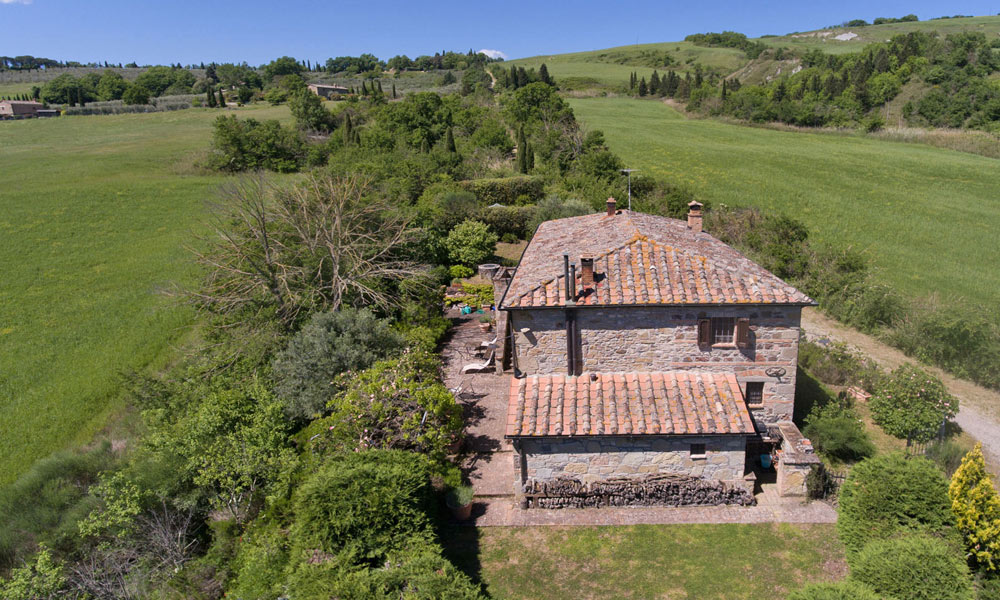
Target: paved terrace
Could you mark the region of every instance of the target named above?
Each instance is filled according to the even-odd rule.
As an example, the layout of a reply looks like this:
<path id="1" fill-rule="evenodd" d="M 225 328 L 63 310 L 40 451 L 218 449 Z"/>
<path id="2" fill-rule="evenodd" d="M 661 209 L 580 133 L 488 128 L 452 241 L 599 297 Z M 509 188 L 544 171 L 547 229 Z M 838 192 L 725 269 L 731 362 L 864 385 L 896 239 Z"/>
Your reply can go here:
<path id="1" fill-rule="evenodd" d="M 481 362 L 470 350 L 481 342 L 491 340 L 496 333 L 482 333 L 475 315 L 462 316 L 454 309 L 446 314 L 454 323 L 450 338 L 442 352 L 447 387 L 460 390 L 456 395 L 464 408 L 466 441 L 463 448 L 462 466 L 475 490 L 476 497 L 470 526 L 610 525 L 700 523 L 834 523 L 837 517 L 835 509 L 823 502 L 802 503 L 799 499 L 780 498 L 772 479 L 758 477 L 757 507 L 724 506 L 712 507 L 615 507 L 572 509 L 520 509 L 514 503 L 513 449 L 509 441 L 504 440 L 510 374 L 499 375 L 493 370 L 484 373 L 461 374 L 463 365 Z"/>

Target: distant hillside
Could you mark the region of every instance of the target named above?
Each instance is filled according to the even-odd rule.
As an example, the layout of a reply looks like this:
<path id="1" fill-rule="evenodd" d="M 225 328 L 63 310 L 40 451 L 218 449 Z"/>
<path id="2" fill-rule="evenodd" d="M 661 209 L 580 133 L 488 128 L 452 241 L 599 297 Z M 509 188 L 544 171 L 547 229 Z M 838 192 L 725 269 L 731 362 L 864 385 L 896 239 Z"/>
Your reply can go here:
<path id="1" fill-rule="evenodd" d="M 723 76 L 737 75 L 743 83 L 760 83 L 794 68 L 796 61 L 809 50 L 818 49 L 828 54 L 856 53 L 872 42 L 885 42 L 893 36 L 914 31 L 927 33 L 936 32 L 942 36 L 960 32 L 981 32 L 990 40 L 1000 37 L 1000 16 L 980 16 L 976 17 L 939 19 L 856 27 L 835 27 L 780 36 L 767 36 L 749 39 L 775 49 L 752 61 L 743 50 L 735 48 L 701 46 L 685 41 L 630 45 L 583 52 L 521 58 L 503 63 L 537 69 L 544 63 L 564 90 L 596 88 L 619 88 L 627 86 L 631 72 L 648 80 L 655 69 L 661 74 L 669 69 L 682 73 L 693 72 L 696 64 L 700 64 L 706 74 L 713 73 Z"/>

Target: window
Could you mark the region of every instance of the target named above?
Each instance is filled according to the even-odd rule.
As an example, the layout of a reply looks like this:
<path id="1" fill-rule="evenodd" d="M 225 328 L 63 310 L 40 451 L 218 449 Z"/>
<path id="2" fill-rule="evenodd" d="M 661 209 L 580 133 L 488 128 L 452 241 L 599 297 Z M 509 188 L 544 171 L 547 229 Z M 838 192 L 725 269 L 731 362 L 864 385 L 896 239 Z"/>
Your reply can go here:
<path id="1" fill-rule="evenodd" d="M 712 340 L 712 344 L 732 344 L 734 341 L 735 319 L 731 318 L 715 318 L 711 319 Z"/>
<path id="2" fill-rule="evenodd" d="M 695 443 L 690 445 L 690 457 L 695 459 L 700 458 L 705 458 L 706 454 L 706 445 L 703 443 Z"/>
<path id="3" fill-rule="evenodd" d="M 746 382 L 745 397 L 747 404 L 752 405 L 758 405 L 763 404 L 763 394 L 764 382 Z"/>

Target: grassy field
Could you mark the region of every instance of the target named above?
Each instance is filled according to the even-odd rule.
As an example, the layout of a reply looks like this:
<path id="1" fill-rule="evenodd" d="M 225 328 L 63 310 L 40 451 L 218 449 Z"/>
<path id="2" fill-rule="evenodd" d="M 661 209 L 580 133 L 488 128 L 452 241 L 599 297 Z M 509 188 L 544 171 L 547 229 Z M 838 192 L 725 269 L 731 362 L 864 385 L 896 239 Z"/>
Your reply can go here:
<path id="1" fill-rule="evenodd" d="M 117 374 L 164 361 L 193 320 L 192 312 L 159 293 L 173 284 L 189 284 L 197 276 L 186 248 L 205 213 L 205 204 L 225 178 L 200 172 L 193 163 L 207 148 L 218 111 L 195 109 L 175 112 L 131 115 L 82 117 L 0 122 L 0 264 L 4 264 L 0 303 L 0 484 L 9 482 L 38 458 L 67 446 L 88 442 L 119 407 Z M 242 110 L 258 117 L 287 116 L 287 108 L 254 107 Z"/>
<path id="2" fill-rule="evenodd" d="M 996 38 L 1000 33 L 1000 16 L 980 16 L 958 19 L 939 19 L 914 22 L 874 25 L 862 27 L 826 29 L 774 37 L 759 38 L 765 44 L 776 47 L 807 49 L 818 48 L 826 53 L 839 54 L 859 51 L 866 44 L 888 40 L 893 36 L 914 31 L 929 33 L 935 32 L 942 35 L 966 31 L 982 32 L 990 39 Z M 842 41 L 831 38 L 844 33 L 852 33 L 858 36 L 852 39 Z M 826 31 L 833 32 L 828 36 L 819 35 Z"/>
<path id="3" fill-rule="evenodd" d="M 634 72 L 640 77 L 650 78 L 654 68 L 661 73 L 671 69 L 682 72 L 693 68 L 695 62 L 711 68 L 717 68 L 727 73 L 737 69 L 747 62 L 744 53 L 736 49 L 699 47 L 687 42 L 671 42 L 617 47 L 585 52 L 524 58 L 502 63 L 499 67 L 512 64 L 536 69 L 544 62 L 550 74 L 558 80 L 569 78 L 592 80 L 595 85 L 610 86 L 627 86 L 630 73 Z M 656 57 L 666 53 L 674 60 L 670 67 L 656 62 Z"/>
<path id="4" fill-rule="evenodd" d="M 492 598 L 512 600 L 522 598 L 608 598 L 741 599 L 745 600 L 781 598 L 806 582 L 842 579 L 847 569 L 833 525 L 761 525 L 681 525 L 609 527 L 453 528 L 444 535 L 447 554 L 462 569 L 484 585 Z"/>
<path id="5" fill-rule="evenodd" d="M 995 243 L 1000 220 L 996 190 L 1000 188 L 1000 163 L 995 159 L 920 145 L 879 141 L 858 136 L 788 132 L 738 126 L 710 120 L 689 120 L 661 102 L 629 99 L 592 98 L 570 100 L 577 117 L 589 127 L 603 130 L 610 145 L 632 168 L 690 186 L 701 198 L 717 204 L 755 206 L 792 215 L 808 225 L 816 240 L 863 250 L 883 269 L 886 280 L 911 297 L 936 293 L 946 298 L 955 294 L 995 309 L 1000 306 L 995 290 L 1000 289 L 1000 247 Z"/>

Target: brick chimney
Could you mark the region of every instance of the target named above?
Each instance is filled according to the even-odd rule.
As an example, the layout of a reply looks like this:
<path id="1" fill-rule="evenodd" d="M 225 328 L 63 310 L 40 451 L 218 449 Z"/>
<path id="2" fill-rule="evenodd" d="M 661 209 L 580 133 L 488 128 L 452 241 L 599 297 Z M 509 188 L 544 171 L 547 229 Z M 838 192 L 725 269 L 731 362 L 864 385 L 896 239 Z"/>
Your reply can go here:
<path id="1" fill-rule="evenodd" d="M 581 268 L 581 291 L 589 288 L 593 289 L 595 284 L 594 271 L 594 258 L 590 256 L 582 256 L 580 260 Z"/>
<path id="2" fill-rule="evenodd" d="M 616 202 L 613 197 L 609 197 L 607 201 L 607 216 L 614 216 L 616 213 Z"/>
<path id="3" fill-rule="evenodd" d="M 697 201 L 693 201 L 688 204 L 689 208 L 689 212 L 687 218 L 688 228 L 694 232 L 697 233 L 702 231 L 702 211 L 703 205 Z"/>

